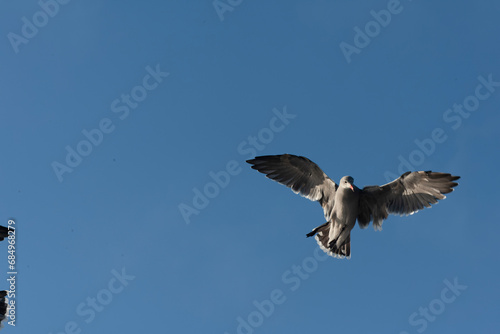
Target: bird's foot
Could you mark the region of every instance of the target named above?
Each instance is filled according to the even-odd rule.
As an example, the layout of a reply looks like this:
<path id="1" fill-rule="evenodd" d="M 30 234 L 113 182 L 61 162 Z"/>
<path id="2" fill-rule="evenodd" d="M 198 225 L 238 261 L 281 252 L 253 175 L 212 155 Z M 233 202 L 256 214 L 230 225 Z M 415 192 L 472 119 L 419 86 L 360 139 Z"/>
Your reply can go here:
<path id="1" fill-rule="evenodd" d="M 336 244 L 337 240 L 335 239 L 336 240 L 332 240 L 329 244 L 329 249 L 333 252 L 337 251 L 338 248 Z"/>
<path id="2" fill-rule="evenodd" d="M 315 235 L 316 233 L 316 231 L 314 230 L 306 234 L 306 237 L 311 237 Z"/>
<path id="3" fill-rule="evenodd" d="M 328 223 L 328 222 L 325 223 L 315 228 L 310 232 L 307 235 L 306 233 L 306 237 L 311 237 L 315 235 L 319 230 L 329 224 Z"/>

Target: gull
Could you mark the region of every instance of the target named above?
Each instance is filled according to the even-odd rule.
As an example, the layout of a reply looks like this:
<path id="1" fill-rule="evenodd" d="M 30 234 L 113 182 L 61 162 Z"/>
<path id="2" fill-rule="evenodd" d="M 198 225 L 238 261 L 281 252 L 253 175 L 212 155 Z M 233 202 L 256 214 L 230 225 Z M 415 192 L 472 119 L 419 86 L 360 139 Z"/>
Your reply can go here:
<path id="1" fill-rule="evenodd" d="M 341 258 L 350 258 L 351 252 L 351 243 L 350 234 L 357 221 L 362 229 L 366 228 L 372 220 L 374 230 L 381 230 L 383 221 L 388 218 L 388 214 L 409 215 L 434 204 L 447 197 L 443 194 L 451 193 L 458 184 L 454 182 L 461 177 L 445 173 L 426 171 L 406 172 L 393 181 L 381 186 L 367 186 L 361 189 L 354 185 L 354 179 L 350 176 L 343 176 L 338 185 L 324 173 L 317 164 L 305 157 L 288 154 L 259 156 L 247 161 L 252 168 L 264 174 L 269 178 L 290 188 L 295 192 L 313 201 L 317 201 L 322 206 L 326 222 L 312 230 L 306 237 L 314 236 L 321 249 L 331 256 Z"/>

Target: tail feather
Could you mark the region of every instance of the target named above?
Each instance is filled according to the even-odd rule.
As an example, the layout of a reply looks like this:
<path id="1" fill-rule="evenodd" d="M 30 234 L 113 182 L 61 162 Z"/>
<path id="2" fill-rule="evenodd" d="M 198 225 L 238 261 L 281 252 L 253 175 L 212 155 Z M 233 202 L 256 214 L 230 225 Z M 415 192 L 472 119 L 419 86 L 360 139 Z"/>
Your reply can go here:
<path id="1" fill-rule="evenodd" d="M 349 259 L 351 254 L 350 249 L 350 233 L 339 248 L 335 245 L 337 240 L 330 240 L 329 234 L 330 234 L 331 223 L 326 223 L 316 228 L 310 233 L 306 236 L 311 236 L 315 234 L 315 238 L 317 242 L 321 249 L 329 255 L 333 257 L 340 258 L 345 258 Z"/>

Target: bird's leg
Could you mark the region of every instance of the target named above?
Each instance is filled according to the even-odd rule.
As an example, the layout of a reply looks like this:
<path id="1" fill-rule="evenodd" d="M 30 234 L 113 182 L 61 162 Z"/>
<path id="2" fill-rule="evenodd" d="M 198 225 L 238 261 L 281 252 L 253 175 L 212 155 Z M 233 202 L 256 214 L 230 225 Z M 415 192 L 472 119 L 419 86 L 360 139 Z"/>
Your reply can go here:
<path id="1" fill-rule="evenodd" d="M 330 223 L 328 222 L 325 223 L 315 228 L 310 232 L 307 235 L 306 233 L 306 237 L 311 237 L 315 235 L 319 230 L 320 229 L 324 227 Z"/>
<path id="2" fill-rule="evenodd" d="M 341 238 L 346 226 L 344 225 L 343 225 L 336 238 L 330 241 L 329 243 L 329 247 L 332 252 L 336 252 L 341 248 L 343 244 L 342 244 L 338 247 L 337 248 L 337 243 L 339 240 L 343 243 L 345 238 Z"/>
<path id="3" fill-rule="evenodd" d="M 333 252 L 337 251 L 338 248 L 336 244 L 337 243 L 337 239 L 333 239 L 335 240 L 330 241 L 329 246 L 330 250 Z"/>

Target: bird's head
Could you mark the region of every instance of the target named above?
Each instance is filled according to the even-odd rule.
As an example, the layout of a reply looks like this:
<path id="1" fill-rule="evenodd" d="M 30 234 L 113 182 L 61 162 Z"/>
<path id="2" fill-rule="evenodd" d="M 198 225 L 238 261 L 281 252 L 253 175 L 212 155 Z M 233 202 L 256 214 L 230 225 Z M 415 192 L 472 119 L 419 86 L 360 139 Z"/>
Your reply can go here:
<path id="1" fill-rule="evenodd" d="M 350 188 L 354 193 L 354 179 L 350 176 L 344 176 L 340 181 L 340 186 L 343 188 Z"/>

